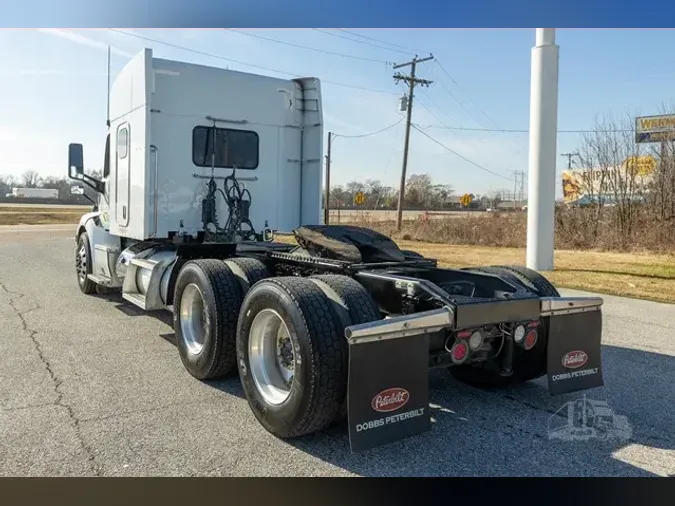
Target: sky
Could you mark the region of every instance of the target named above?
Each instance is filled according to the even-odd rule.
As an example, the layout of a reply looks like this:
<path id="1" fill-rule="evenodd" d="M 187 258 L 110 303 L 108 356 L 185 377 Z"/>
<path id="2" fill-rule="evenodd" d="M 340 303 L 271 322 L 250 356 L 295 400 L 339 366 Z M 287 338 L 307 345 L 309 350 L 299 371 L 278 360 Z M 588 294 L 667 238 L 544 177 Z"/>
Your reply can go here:
<path id="1" fill-rule="evenodd" d="M 325 129 L 338 135 L 333 142 L 331 181 L 333 185 L 371 178 L 397 188 L 400 177 L 405 129 L 397 104 L 406 87 L 395 82 L 393 64 L 409 61 L 416 52 L 421 58 L 432 53 L 435 59 L 418 65 L 418 76 L 434 81 L 428 88 L 416 88 L 413 121 L 426 135 L 412 128 L 408 174 L 429 174 L 436 183 L 452 185 L 456 193 L 482 194 L 501 189 L 513 190 L 513 171 L 527 172 L 531 49 L 535 40 L 535 29 L 358 29 L 292 29 L 276 30 L 180 29 L 59 30 L 0 29 L 0 47 L 4 47 L 0 84 L 0 174 L 18 175 L 31 169 L 45 176 L 66 174 L 68 142 L 83 143 L 86 167 L 93 169 L 102 167 L 106 128 L 107 46 L 112 46 L 111 76 L 113 80 L 129 59 L 149 46 L 154 56 L 286 78 L 291 74 L 319 77 L 322 81 Z M 675 30 L 622 30 L 557 29 L 556 41 L 560 48 L 558 130 L 582 130 L 592 128 L 597 115 L 609 113 L 659 114 L 663 103 L 673 99 Z M 558 154 L 578 150 L 581 133 L 558 133 Z M 558 173 L 566 167 L 568 159 L 558 156 Z M 497 130 L 526 130 L 522 132 L 506 132 Z"/>

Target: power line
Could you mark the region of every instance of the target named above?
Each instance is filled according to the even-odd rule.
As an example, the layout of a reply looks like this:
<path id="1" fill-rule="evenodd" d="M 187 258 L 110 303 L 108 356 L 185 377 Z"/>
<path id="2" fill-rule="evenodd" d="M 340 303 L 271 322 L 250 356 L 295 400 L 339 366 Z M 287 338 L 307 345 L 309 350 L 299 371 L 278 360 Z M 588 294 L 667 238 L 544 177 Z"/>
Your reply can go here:
<path id="1" fill-rule="evenodd" d="M 435 106 L 438 110 L 443 112 L 450 118 L 456 121 L 458 119 L 452 116 L 439 105 L 428 93 L 424 92 L 424 94 L 425 98 L 431 102 L 433 106 Z M 431 111 L 427 109 L 437 120 L 438 121 L 443 125 L 448 126 L 448 130 L 452 129 L 434 113 Z"/>
<path id="2" fill-rule="evenodd" d="M 455 95 L 455 94 L 451 92 L 449 88 L 436 76 L 439 83 L 444 91 L 449 94 L 452 98 L 472 119 L 474 115 L 465 107 Z M 480 125 L 480 122 L 474 119 L 475 122 Z M 433 66 L 432 71 L 433 73 Z M 435 61 L 438 62 L 438 60 Z"/>
<path id="3" fill-rule="evenodd" d="M 400 124 L 404 120 L 401 117 L 397 122 L 382 129 L 372 132 L 366 134 L 356 135 L 351 135 L 333 134 L 333 137 L 354 138 L 360 138 L 367 137 L 381 133 L 389 130 L 395 127 Z"/>
<path id="4" fill-rule="evenodd" d="M 443 82 L 439 80 L 443 89 L 451 95 L 468 115 L 473 118 L 480 127 L 485 126 L 473 116 L 447 87 L 445 87 Z M 486 117 L 496 128 L 501 129 L 500 125 L 495 122 L 490 115 L 489 115 L 467 96 L 468 101 Z M 444 67 L 440 61 L 436 58 L 435 62 L 444 74 L 446 74 L 459 90 L 463 91 L 457 82 Z M 523 153 L 523 147 L 513 141 L 509 140 L 513 145 L 517 152 Z"/>
<path id="5" fill-rule="evenodd" d="M 444 67 L 438 59 L 436 59 L 435 62 L 441 70 L 442 72 L 446 74 L 460 91 L 464 91 L 457 82 L 451 75 Z M 499 126 L 487 113 L 468 97 L 467 96 L 468 101 L 473 104 L 473 106 L 477 109 L 493 124 L 499 129 Z"/>
<path id="6" fill-rule="evenodd" d="M 473 165 L 482 170 L 492 174 L 498 177 L 511 181 L 512 179 L 508 177 L 488 169 L 481 165 L 469 159 L 457 152 L 448 147 L 425 132 L 416 125 L 412 125 L 413 128 L 433 142 L 467 162 Z"/>
<path id="7" fill-rule="evenodd" d="M 379 63 L 390 63 L 389 61 L 347 54 L 343 53 L 334 52 L 290 42 L 280 40 L 256 34 L 249 33 L 233 29 L 227 28 L 225 30 L 254 38 L 298 48 L 335 56 Z"/>
<path id="8" fill-rule="evenodd" d="M 360 40 L 349 37 L 335 33 L 325 30 L 316 28 L 312 28 L 312 30 L 331 36 L 339 38 L 353 42 L 385 50 L 407 55 L 412 55 L 415 54 L 407 51 L 403 51 L 395 49 L 381 45 L 375 44 L 364 40 Z"/>
<path id="9" fill-rule="evenodd" d="M 216 54 L 194 49 L 189 47 L 179 45 L 160 40 L 147 37 L 117 29 L 108 29 L 108 30 L 128 36 L 180 50 L 229 62 L 280 74 L 298 78 L 306 76 L 251 63 L 250 63 Z M 398 93 L 391 91 L 374 89 L 350 84 L 327 80 L 322 79 L 320 82 L 357 90 L 392 95 L 398 95 Z"/>
<path id="10" fill-rule="evenodd" d="M 429 51 L 422 51 L 414 49 L 408 47 L 393 43 L 370 37 L 343 29 L 338 28 L 337 30 L 342 31 L 340 32 L 346 33 L 368 40 L 385 44 L 403 49 L 407 51 L 406 54 L 429 53 Z"/>
<path id="11" fill-rule="evenodd" d="M 503 129 L 499 128 L 495 129 L 483 128 L 453 127 L 444 124 L 440 120 L 441 125 L 430 125 L 423 127 L 426 129 L 443 129 L 459 131 L 497 132 L 504 133 L 529 133 L 529 129 Z M 577 129 L 575 130 L 557 130 L 557 133 L 619 133 L 634 132 L 634 129 L 615 129 L 605 130 L 583 129 Z"/>
<path id="12" fill-rule="evenodd" d="M 443 120 L 438 117 L 434 111 L 427 107 L 422 103 L 422 107 L 434 117 L 438 121 L 442 124 L 448 126 Z M 436 103 L 428 93 L 423 92 L 426 99 L 427 99 L 436 107 L 440 110 L 442 110 L 440 106 Z M 448 128 L 449 131 L 458 138 L 458 140 L 468 148 L 469 146 L 465 141 L 465 140 L 460 137 L 449 127 Z M 484 143 L 483 139 L 478 139 L 479 143 Z"/>

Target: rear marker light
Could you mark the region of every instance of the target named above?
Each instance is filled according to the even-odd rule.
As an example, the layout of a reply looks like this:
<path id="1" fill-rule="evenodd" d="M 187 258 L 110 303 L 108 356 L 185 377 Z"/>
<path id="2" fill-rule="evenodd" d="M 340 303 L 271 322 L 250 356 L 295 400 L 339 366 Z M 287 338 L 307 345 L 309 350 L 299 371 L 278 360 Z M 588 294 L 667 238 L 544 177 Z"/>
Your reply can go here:
<path id="1" fill-rule="evenodd" d="M 451 349 L 451 355 L 453 362 L 458 364 L 464 362 L 468 355 L 469 351 L 467 343 L 464 341 L 457 341 Z"/>
<path id="2" fill-rule="evenodd" d="M 469 346 L 472 351 L 476 351 L 477 350 L 482 346 L 483 342 L 483 336 L 481 331 L 478 330 L 472 333 L 471 336 L 468 341 Z"/>
<path id="3" fill-rule="evenodd" d="M 517 325 L 515 328 L 513 336 L 516 343 L 521 343 L 525 337 L 526 328 L 522 325 Z"/>
<path id="4" fill-rule="evenodd" d="M 466 330 L 468 331 L 463 331 L 457 332 L 456 336 L 457 336 L 458 339 L 464 339 L 468 338 L 472 335 L 471 332 L 471 331 Z"/>
<path id="5" fill-rule="evenodd" d="M 539 323 L 538 321 L 533 321 L 528 324 L 528 328 L 533 328 L 538 327 Z"/>
<path id="6" fill-rule="evenodd" d="M 525 345 L 523 345 L 526 350 L 530 350 L 534 347 L 536 343 L 538 338 L 538 334 L 536 330 L 530 330 L 525 337 L 524 344 Z"/>

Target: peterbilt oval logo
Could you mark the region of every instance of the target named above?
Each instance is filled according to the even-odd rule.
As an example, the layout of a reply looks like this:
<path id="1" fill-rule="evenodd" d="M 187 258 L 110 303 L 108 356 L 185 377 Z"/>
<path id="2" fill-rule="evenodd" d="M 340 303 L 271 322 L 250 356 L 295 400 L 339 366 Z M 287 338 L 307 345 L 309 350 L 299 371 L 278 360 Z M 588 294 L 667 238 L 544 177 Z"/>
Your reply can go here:
<path id="1" fill-rule="evenodd" d="M 575 350 L 567 353 L 563 356 L 562 361 L 563 366 L 569 369 L 575 369 L 580 367 L 584 365 L 588 360 L 588 355 L 583 351 L 579 350 Z"/>
<path id="2" fill-rule="evenodd" d="M 390 388 L 379 393 L 372 399 L 371 406 L 375 411 L 382 412 L 391 412 L 399 409 L 407 403 L 410 397 L 410 395 L 408 391 L 402 388 Z"/>

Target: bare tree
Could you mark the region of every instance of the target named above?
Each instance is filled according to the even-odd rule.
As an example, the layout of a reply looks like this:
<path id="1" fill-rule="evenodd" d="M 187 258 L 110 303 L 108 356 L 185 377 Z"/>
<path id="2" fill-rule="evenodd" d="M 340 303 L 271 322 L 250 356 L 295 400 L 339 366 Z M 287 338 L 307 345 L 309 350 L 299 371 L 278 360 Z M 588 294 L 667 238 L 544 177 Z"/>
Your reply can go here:
<path id="1" fill-rule="evenodd" d="M 70 195 L 70 184 L 67 179 L 68 178 L 63 177 L 59 178 L 59 177 L 50 176 L 45 178 L 42 184 L 43 189 L 44 188 L 54 189 L 58 190 L 60 198 L 68 198 Z"/>
<path id="2" fill-rule="evenodd" d="M 32 170 L 26 170 L 22 175 L 22 183 L 25 187 L 30 188 L 34 188 L 38 186 L 41 182 L 41 178 L 37 172 Z"/>
<path id="3" fill-rule="evenodd" d="M 675 219 L 675 141 L 665 141 L 648 146 L 647 152 L 656 162 L 651 177 L 645 184 L 646 192 L 646 199 L 650 213 L 660 222 L 669 222 Z M 660 108 L 660 112 L 664 114 L 671 114 L 675 109 L 675 104 L 669 104 L 663 103 Z"/>
<path id="4" fill-rule="evenodd" d="M 634 129 L 634 114 L 626 112 L 616 117 L 612 113 L 597 117 L 592 132 L 583 136 L 579 151 L 584 170 L 582 174 L 582 194 L 588 199 L 591 212 L 586 214 L 591 221 L 592 233 L 597 236 L 607 204 L 612 206 L 611 225 L 618 235 L 619 242 L 625 246 L 630 239 L 637 219 L 642 207 L 641 202 L 645 186 L 640 183 L 641 176 L 637 168 L 641 159 L 640 145 L 636 143 Z"/>
<path id="5" fill-rule="evenodd" d="M 7 175 L 3 176 L 0 176 L 0 198 L 12 192 L 12 188 L 14 187 L 14 177 L 11 175 Z"/>

